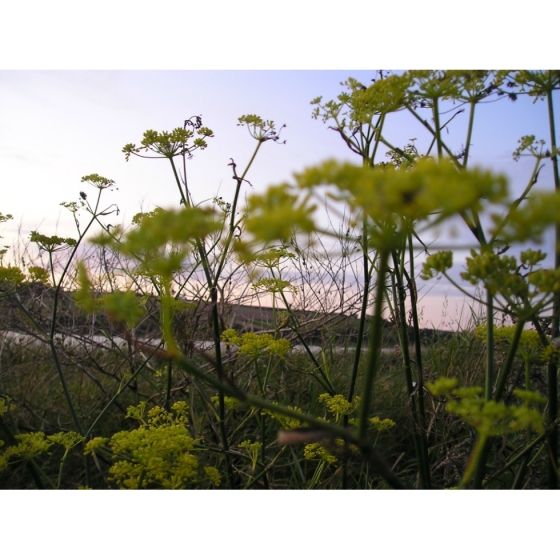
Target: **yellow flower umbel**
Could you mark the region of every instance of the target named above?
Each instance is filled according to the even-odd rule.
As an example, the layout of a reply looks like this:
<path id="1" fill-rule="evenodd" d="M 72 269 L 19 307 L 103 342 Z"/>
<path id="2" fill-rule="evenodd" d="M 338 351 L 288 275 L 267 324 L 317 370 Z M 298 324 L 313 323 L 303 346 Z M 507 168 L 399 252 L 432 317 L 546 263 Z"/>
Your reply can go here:
<path id="1" fill-rule="evenodd" d="M 253 358 L 272 356 L 276 356 L 280 358 L 285 358 L 286 354 L 290 351 L 291 346 L 289 341 L 285 339 L 275 339 L 271 334 L 264 334 L 260 335 L 252 332 L 244 333 L 240 337 L 235 329 L 228 329 L 222 332 L 222 340 L 228 344 L 234 345 L 238 346 L 238 352 Z"/>
<path id="2" fill-rule="evenodd" d="M 172 412 L 166 412 L 163 408 L 156 406 L 146 412 L 146 403 L 141 403 L 135 407 L 129 407 L 127 417 L 133 418 L 139 421 L 140 427 L 131 431 L 123 431 L 116 434 L 109 440 L 97 437 L 87 444 L 85 453 L 96 452 L 106 452 L 106 443 L 116 461 L 109 469 L 110 480 L 114 481 L 120 488 L 140 489 L 147 488 L 181 489 L 206 483 L 216 486 L 220 484 L 220 473 L 213 467 L 205 466 L 201 473 L 199 459 L 194 453 L 201 440 L 191 437 L 188 426 L 188 403 L 178 402 L 172 406 Z"/>
<path id="3" fill-rule="evenodd" d="M 481 211 L 483 199 L 493 202 L 501 202 L 507 195 L 506 180 L 504 176 L 476 169 L 470 170 L 459 169 L 451 162 L 444 159 L 438 162 L 428 157 L 417 161 L 412 168 L 396 169 L 381 167 L 367 167 L 330 160 L 295 174 L 295 185 L 284 184 L 272 187 L 263 195 L 255 195 L 249 199 L 250 220 L 246 222 L 246 228 L 258 241 L 269 242 L 287 238 L 293 230 L 307 232 L 317 229 L 313 221 L 313 214 L 316 208 L 310 201 L 312 195 L 321 194 L 316 192 L 319 187 L 329 187 L 327 197 L 346 204 L 353 212 L 355 217 L 364 214 L 370 219 L 371 228 L 369 233 L 373 247 L 389 249 L 400 245 L 404 236 L 414 231 L 418 233 L 466 210 Z M 423 226 L 419 228 L 417 224 L 422 222 Z"/>
<path id="4" fill-rule="evenodd" d="M 539 393 L 516 389 L 513 394 L 520 399 L 521 404 L 508 406 L 504 403 L 482 398 L 483 391 L 482 387 L 471 387 L 457 388 L 458 383 L 456 379 L 442 378 L 433 383 L 426 383 L 427 388 L 434 396 L 448 395 L 447 411 L 461 417 L 482 436 L 487 437 L 507 434 L 525 429 L 530 429 L 541 434 L 544 430 L 542 414 L 534 407 L 547 401 Z"/>

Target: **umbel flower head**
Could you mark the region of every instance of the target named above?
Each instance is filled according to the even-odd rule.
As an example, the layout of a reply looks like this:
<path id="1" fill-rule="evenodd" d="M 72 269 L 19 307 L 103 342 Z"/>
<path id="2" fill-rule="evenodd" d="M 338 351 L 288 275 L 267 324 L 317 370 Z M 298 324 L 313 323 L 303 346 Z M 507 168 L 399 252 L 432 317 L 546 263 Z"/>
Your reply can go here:
<path id="1" fill-rule="evenodd" d="M 317 206 L 310 203 L 310 196 L 317 195 L 319 187 L 332 187 L 327 192 L 329 198 L 346 204 L 353 212 L 355 217 L 364 214 L 370 219 L 371 243 L 378 248 L 392 246 L 397 243 L 414 228 L 417 233 L 442 222 L 453 215 L 470 209 L 480 211 L 483 198 L 492 203 L 501 202 L 507 195 L 507 183 L 504 175 L 497 175 L 476 168 L 472 170 L 459 170 L 448 160 L 436 161 L 430 157 L 418 161 L 413 168 L 399 169 L 380 167 L 371 168 L 329 160 L 320 165 L 308 168 L 301 173 L 295 174 L 295 185 L 286 184 L 271 187 L 265 195 L 255 195 L 248 200 L 253 219 L 247 220 L 246 229 L 258 240 L 268 242 L 283 237 L 292 229 L 307 232 L 316 228 L 312 216 Z M 419 229 L 416 223 L 424 221 L 424 227 Z M 303 197 L 297 195 L 297 191 L 306 193 Z"/>
<path id="2" fill-rule="evenodd" d="M 147 130 L 144 134 L 139 147 L 132 143 L 126 144 L 122 150 L 128 162 L 130 155 L 137 155 L 141 157 L 166 158 L 171 159 L 176 156 L 187 154 L 191 156 L 193 151 L 197 149 L 205 149 L 207 146 L 205 139 L 213 136 L 213 131 L 205 127 L 194 125 L 187 120 L 184 128 L 176 128 L 169 132 L 165 131 L 159 132 L 152 130 Z M 140 152 L 151 152 L 156 155 L 150 156 L 142 156 Z M 193 139 L 195 132 L 186 128 L 190 124 L 199 137 Z"/>
<path id="3" fill-rule="evenodd" d="M 47 236 L 40 234 L 33 230 L 30 235 L 30 241 L 36 243 L 43 250 L 50 253 L 67 249 L 67 248 L 76 246 L 77 242 L 72 238 L 64 238 L 57 236 Z"/>
<path id="4" fill-rule="evenodd" d="M 435 216 L 438 222 L 467 209 L 479 210 L 481 206 L 481 199 L 486 198 L 491 202 L 498 202 L 507 195 L 506 177 L 477 169 L 469 171 L 460 171 L 448 160 L 436 161 L 430 158 L 420 159 L 412 171 L 380 168 L 371 168 L 330 160 L 317 167 L 313 167 L 295 175 L 299 188 L 310 189 L 323 185 L 335 185 L 341 193 L 339 197 L 352 207 L 362 209 L 376 222 L 392 222 L 404 218 L 420 220 Z"/>
<path id="5" fill-rule="evenodd" d="M 180 269 L 196 238 L 203 238 L 218 231 L 222 225 L 216 220 L 213 208 L 191 207 L 184 207 L 178 210 L 166 210 L 159 208 L 150 213 L 138 214 L 134 217 L 135 228 L 126 234 L 120 241 L 116 242 L 114 235 L 118 236 L 122 232 L 121 228 L 114 228 L 112 235 L 102 234 L 92 239 L 93 243 L 103 246 L 112 246 L 122 254 L 133 258 L 141 262 L 140 273 L 150 275 L 159 275 L 168 277 Z"/>

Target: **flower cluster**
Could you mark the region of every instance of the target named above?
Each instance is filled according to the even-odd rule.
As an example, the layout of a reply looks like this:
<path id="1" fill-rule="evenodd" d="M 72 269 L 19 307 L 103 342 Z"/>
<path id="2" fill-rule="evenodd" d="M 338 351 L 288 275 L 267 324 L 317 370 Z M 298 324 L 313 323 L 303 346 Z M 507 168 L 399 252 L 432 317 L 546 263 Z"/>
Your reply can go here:
<path id="1" fill-rule="evenodd" d="M 283 429 L 287 430 L 291 430 L 302 427 L 302 422 L 298 419 L 288 416 L 282 414 L 277 412 L 268 410 L 264 410 L 263 413 L 275 419 L 279 422 Z M 285 408 L 296 412 L 300 413 L 303 411 L 298 407 L 286 406 Z M 271 404 L 278 404 L 276 401 Z"/>
<path id="2" fill-rule="evenodd" d="M 318 400 L 320 403 L 324 403 L 329 412 L 334 414 L 338 417 L 352 414 L 358 407 L 361 400 L 359 396 L 355 396 L 352 402 L 347 401 L 343 395 L 339 394 L 331 396 L 329 393 L 324 393 L 319 396 Z"/>
<path id="3" fill-rule="evenodd" d="M 246 355 L 255 358 L 274 356 L 284 358 L 291 348 L 290 342 L 285 339 L 275 339 L 271 334 L 257 334 L 252 332 L 244 333 L 240 337 L 235 329 L 228 329 L 222 332 L 222 340 L 227 344 L 238 346 L 238 353 Z"/>
<path id="4" fill-rule="evenodd" d="M 49 453 L 53 445 L 59 445 L 65 449 L 65 453 L 62 461 L 63 463 L 68 453 L 71 449 L 84 442 L 85 438 L 76 432 L 61 432 L 46 436 L 42 431 L 24 433 L 15 435 L 17 443 L 6 448 L 0 454 L 0 472 L 10 466 L 10 465 L 21 461 L 33 459 L 45 453 Z M 6 405 L 4 399 L 0 399 L 0 417 L 8 410 L 8 406 L 13 409 L 13 405 Z M 0 441 L 0 448 L 5 443 Z"/>
<path id="5" fill-rule="evenodd" d="M 550 360 L 550 350 L 546 350 L 551 347 L 542 348 L 542 343 L 538 333 L 534 330 L 524 329 L 521 333 L 517 348 L 521 358 L 527 362 L 538 362 L 542 361 L 546 362 Z M 513 342 L 515 333 L 517 329 L 516 325 L 498 327 L 494 326 L 493 336 L 496 345 L 509 346 Z M 488 324 L 484 323 L 475 329 L 475 337 L 486 340 Z"/>
<path id="6" fill-rule="evenodd" d="M 101 176 L 97 174 L 91 174 L 81 178 L 81 182 L 85 182 L 88 183 L 92 186 L 101 190 L 112 187 L 116 183 L 112 180 Z M 83 193 L 81 197 L 85 199 L 85 195 Z"/>
<path id="7" fill-rule="evenodd" d="M 518 142 L 518 147 L 513 153 L 513 158 L 516 162 L 523 156 L 531 156 L 539 158 L 545 157 L 546 153 L 544 150 L 545 141 L 541 140 L 537 142 L 534 135 L 526 135 L 521 138 Z"/>
<path id="8" fill-rule="evenodd" d="M 126 157 L 127 162 L 131 154 L 140 155 L 140 152 L 146 152 L 151 151 L 157 155 L 150 157 L 162 157 L 171 159 L 178 155 L 189 154 L 196 149 L 205 149 L 207 146 L 205 139 L 213 136 L 213 132 L 209 128 L 203 127 L 198 127 L 196 132 L 200 137 L 194 139 L 189 146 L 189 142 L 194 136 L 194 131 L 178 127 L 169 132 L 157 132 L 153 130 L 149 130 L 144 133 L 143 138 L 139 147 L 132 143 L 127 144 L 122 150 Z"/>
<path id="9" fill-rule="evenodd" d="M 206 480 L 214 486 L 220 486 L 220 473 L 213 467 L 206 466 L 201 471 L 199 459 L 194 453 L 201 441 L 190 435 L 188 424 L 188 403 L 178 402 L 173 405 L 170 413 L 157 405 L 148 411 L 145 401 L 137 406 L 129 407 L 127 417 L 137 419 L 140 425 L 136 430 L 118 432 L 109 440 L 105 438 L 95 438 L 86 445 L 86 453 L 97 452 L 105 452 L 108 445 L 114 462 L 109 471 L 110 479 L 122 488 L 152 488 L 179 489 L 199 485 Z"/>
<path id="10" fill-rule="evenodd" d="M 369 422 L 374 428 L 377 432 L 382 432 L 393 428 L 397 425 L 393 420 L 389 419 L 381 419 L 377 416 L 368 419 Z"/>
<path id="11" fill-rule="evenodd" d="M 57 236 L 47 236 L 40 234 L 33 230 L 30 235 L 30 241 L 38 244 L 41 249 L 49 253 L 64 250 L 70 247 L 75 247 L 77 243 L 75 239 L 71 238 L 64 238 Z"/>
<path id="12" fill-rule="evenodd" d="M 11 266 L 3 267 L 5 266 L 0 266 L 0 287 L 5 283 L 9 286 L 20 285 L 25 279 L 25 275 L 19 267 Z"/>
<path id="13" fill-rule="evenodd" d="M 293 293 L 297 293 L 297 287 L 290 282 L 289 281 L 275 278 L 265 278 L 257 281 L 253 283 L 253 289 L 257 290 L 260 289 L 267 292 L 272 293 L 281 293 L 287 290 Z"/>
<path id="14" fill-rule="evenodd" d="M 271 140 L 278 143 L 280 137 L 278 132 L 276 130 L 274 122 L 269 120 L 265 120 L 256 115 L 251 114 L 241 116 L 238 120 L 238 126 L 247 126 L 249 133 L 255 140 L 262 143 Z"/>
<path id="15" fill-rule="evenodd" d="M 458 170 L 454 164 L 447 160 L 437 161 L 427 158 L 418 161 L 412 169 L 398 169 L 379 167 L 371 168 L 330 160 L 295 175 L 296 186 L 284 185 L 270 188 L 268 193 L 252 200 L 253 207 L 270 208 L 270 215 L 262 210 L 247 229 L 262 241 L 268 242 L 288 234 L 289 230 L 297 224 L 303 231 L 313 230 L 312 213 L 314 207 L 309 205 L 309 194 L 296 207 L 297 196 L 289 193 L 292 188 L 314 193 L 318 187 L 337 186 L 336 192 L 328 191 L 330 199 L 346 203 L 356 216 L 365 213 L 373 223 L 369 231 L 372 245 L 378 248 L 399 246 L 403 237 L 409 234 L 416 222 L 425 221 L 427 229 L 458 213 L 469 209 L 477 211 L 482 207 L 481 199 L 497 203 L 503 200 L 507 194 L 506 180 L 504 176 L 476 169 L 470 170 Z M 296 208 L 295 218 L 281 217 L 276 201 L 281 198 L 278 206 L 289 205 Z M 268 219 L 283 223 L 278 229 L 271 227 Z M 448 195 L 452 189 L 453 196 Z"/>
<path id="16" fill-rule="evenodd" d="M 284 245 L 279 247 L 271 247 L 255 256 L 254 261 L 255 264 L 263 266 L 267 268 L 275 268 L 279 266 L 281 260 L 286 259 L 294 258 L 296 256 L 288 250 Z"/>
<path id="17" fill-rule="evenodd" d="M 310 443 L 305 446 L 304 451 L 304 458 L 307 460 L 320 460 L 326 463 L 331 464 L 335 464 L 338 460 L 336 456 L 329 452 L 325 446 L 325 445 L 318 443 Z"/>
<path id="18" fill-rule="evenodd" d="M 203 238 L 221 229 L 221 223 L 215 219 L 213 208 L 184 207 L 179 210 L 168 210 L 158 209 L 150 213 L 135 216 L 137 226 L 118 241 L 115 241 L 121 232 L 120 228 L 114 228 L 112 234 L 101 234 L 92 240 L 95 244 L 113 247 L 122 254 L 140 261 L 139 272 L 145 275 L 169 277 L 180 269 L 184 260 L 191 250 L 194 240 Z"/>
<path id="19" fill-rule="evenodd" d="M 247 452 L 252 463 L 252 471 L 254 471 L 256 467 L 259 455 L 262 448 L 262 443 L 258 442 L 253 442 L 250 440 L 244 440 L 239 446 L 240 449 L 245 449 Z"/>
<path id="20" fill-rule="evenodd" d="M 507 223 L 503 224 L 503 217 L 499 215 L 492 216 L 495 225 L 491 232 L 499 232 L 500 238 L 507 242 L 514 241 L 524 242 L 530 240 L 540 244 L 544 232 L 549 228 L 555 226 L 560 220 L 560 192 L 533 192 L 530 197 L 521 204 L 517 206 L 508 214 Z"/>
<path id="21" fill-rule="evenodd" d="M 9 461 L 13 459 L 20 460 L 32 459 L 48 451 L 54 443 L 54 442 L 48 439 L 44 432 L 39 431 L 16 435 L 15 438 L 18 442 L 16 445 L 12 445 L 5 449 L 3 453 L 4 461 Z"/>
<path id="22" fill-rule="evenodd" d="M 458 379 L 441 378 L 435 382 L 425 384 L 434 396 L 445 395 L 448 399 L 446 410 L 461 417 L 480 434 L 484 436 L 496 436 L 528 429 L 542 434 L 544 427 L 542 414 L 534 406 L 545 403 L 546 399 L 538 393 L 516 389 L 513 394 L 521 401 L 521 405 L 512 405 L 508 406 L 504 403 L 485 399 L 481 397 L 483 391 L 482 387 L 470 387 L 458 388 Z"/>
<path id="23" fill-rule="evenodd" d="M 516 301 L 520 308 L 529 305 L 532 299 L 538 299 L 543 306 L 542 296 L 550 295 L 556 293 L 560 290 L 560 271 L 555 269 L 532 269 L 547 256 L 544 252 L 529 249 L 521 253 L 519 263 L 515 256 L 501 255 L 486 250 L 480 251 L 471 250 L 471 256 L 466 259 L 467 270 L 460 274 L 462 278 L 474 285 L 482 282 L 492 295 L 500 294 L 511 301 Z"/>
<path id="24" fill-rule="evenodd" d="M 229 410 L 235 410 L 243 406 L 244 404 L 243 402 L 233 397 L 224 396 L 224 403 L 225 407 Z M 219 398 L 216 394 L 216 396 L 211 397 L 211 402 L 217 407 L 219 403 Z"/>
<path id="25" fill-rule="evenodd" d="M 309 234 L 315 230 L 315 224 L 311 216 L 317 206 L 309 204 L 309 196 L 300 201 L 300 196 L 289 192 L 290 187 L 287 183 L 276 186 L 270 187 L 264 195 L 256 194 L 249 197 L 245 225 L 246 232 L 253 234 L 255 238 L 266 243 L 289 240 L 295 231 Z"/>
<path id="26" fill-rule="evenodd" d="M 49 272 L 42 267 L 38 266 L 28 266 L 28 272 L 29 278 L 31 282 L 39 282 L 45 284 L 49 284 L 50 279 L 49 278 Z"/>
<path id="27" fill-rule="evenodd" d="M 535 102 L 539 99 L 545 98 L 549 92 L 560 89 L 560 70 L 535 71 L 524 70 L 515 72 L 510 78 L 514 84 L 518 86 L 521 92 L 526 93 L 535 98 Z"/>
<path id="28" fill-rule="evenodd" d="M 422 270 L 420 277 L 424 280 L 433 279 L 437 274 L 446 272 L 453 264 L 453 251 L 441 251 L 439 252 L 428 256 L 422 266 Z"/>

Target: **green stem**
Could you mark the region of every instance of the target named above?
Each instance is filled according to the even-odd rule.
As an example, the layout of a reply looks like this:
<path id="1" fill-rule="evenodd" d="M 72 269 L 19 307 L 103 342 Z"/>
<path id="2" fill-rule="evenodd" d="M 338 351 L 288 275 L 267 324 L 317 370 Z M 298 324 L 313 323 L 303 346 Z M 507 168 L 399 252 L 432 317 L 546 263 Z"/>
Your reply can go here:
<path id="1" fill-rule="evenodd" d="M 170 412 L 171 390 L 172 390 L 172 370 L 173 364 L 172 360 L 168 360 L 167 369 L 167 389 L 164 408 L 165 408 L 167 412 Z"/>
<path id="2" fill-rule="evenodd" d="M 548 437 L 548 433 L 546 432 L 536 438 L 528 445 L 507 462 L 501 469 L 491 475 L 484 483 L 485 488 L 492 481 L 508 470 L 527 454 L 530 453 L 533 448 Z"/>
<path id="3" fill-rule="evenodd" d="M 314 376 L 317 380 L 331 395 L 335 395 L 336 391 L 328 375 L 319 363 L 306 341 L 301 332 L 301 330 L 298 319 L 293 312 L 291 306 L 286 297 L 283 291 L 281 291 L 280 295 L 293 324 L 292 330 L 296 335 L 300 343 L 301 343 L 310 359 L 313 363 L 319 373 L 320 377 Z M 272 277 L 275 278 L 274 271 L 271 270 Z"/>
<path id="4" fill-rule="evenodd" d="M 506 360 L 500 371 L 496 385 L 493 399 L 497 402 L 501 399 L 507 380 L 507 378 L 512 368 L 514 360 L 522 333 L 524 328 L 525 322 L 523 319 L 519 319 L 516 325 L 516 329 L 507 354 Z"/>
<path id="5" fill-rule="evenodd" d="M 370 287 L 373 270 L 373 266 L 369 267 L 367 239 L 367 235 L 366 231 L 367 221 L 364 216 L 363 255 L 364 284 L 362 301 L 356 345 L 356 349 L 353 364 L 350 383 L 347 400 L 351 402 L 353 398 L 356 384 L 359 365 L 361 358 L 361 353 L 365 328 L 367 320 L 367 312 Z M 347 417 L 344 421 L 347 422 Z"/>
<path id="6" fill-rule="evenodd" d="M 439 104 L 439 100 L 437 97 L 433 99 L 433 114 L 435 126 L 436 139 L 437 143 L 437 148 L 438 158 L 441 159 L 442 155 L 441 127 L 440 126 Z"/>
<path id="7" fill-rule="evenodd" d="M 417 293 L 415 280 L 414 257 L 412 234 L 409 234 L 408 238 L 410 274 L 407 275 L 406 269 L 402 268 L 408 283 L 411 297 L 411 309 L 415 347 L 415 353 L 417 372 L 417 385 L 416 398 L 418 402 L 420 439 L 421 443 L 423 468 L 425 472 L 425 480 L 428 489 L 431 487 L 429 458 L 428 451 L 428 445 L 426 431 L 426 418 L 424 397 L 423 366 L 422 353 L 419 322 L 417 307 Z"/>
<path id="8" fill-rule="evenodd" d="M 235 233 L 236 223 L 235 219 L 237 206 L 238 204 L 242 184 L 249 170 L 252 165 L 263 142 L 258 142 L 249 162 L 246 167 L 241 177 L 236 177 L 237 183 L 236 189 L 231 209 L 229 229 L 229 233 L 221 253 L 221 257 L 216 270 L 215 276 L 217 280 L 221 274 Z"/>
<path id="9" fill-rule="evenodd" d="M 558 476 L 557 469 L 559 453 L 558 438 L 558 427 L 556 423 L 558 416 L 558 370 L 557 365 L 551 362 L 548 366 L 547 370 L 548 394 L 548 422 L 552 429 L 548 440 L 549 450 L 550 450 L 548 466 L 549 482 L 549 489 L 558 489 Z M 551 332 L 552 338 L 557 338 L 560 333 L 560 294 L 556 293 L 554 298 L 553 305 Z M 547 91 L 547 98 L 552 150 L 557 151 L 552 90 Z M 557 222 L 555 230 L 555 268 L 560 269 L 560 222 Z M 555 152 L 552 158 L 555 187 L 555 192 L 560 192 L 560 179 L 558 165 L 558 157 Z"/>
<path id="10" fill-rule="evenodd" d="M 261 425 L 261 444 L 262 442 L 261 451 L 261 461 L 263 465 L 266 465 L 266 416 L 260 415 L 259 413 L 259 417 Z M 266 468 L 264 471 L 264 477 L 263 481 L 266 488 L 268 489 L 269 487 L 267 473 Z"/>
<path id="11" fill-rule="evenodd" d="M 369 158 L 369 162 L 372 167 L 375 165 L 375 159 L 378 147 L 380 142 L 381 136 L 381 132 L 383 128 L 385 121 L 385 112 L 379 118 L 377 123 L 374 128 L 375 140 L 374 147 L 371 155 Z"/>
<path id="12" fill-rule="evenodd" d="M 103 409 L 98 415 L 87 431 L 84 435 L 87 441 L 92 434 L 94 429 L 98 423 L 103 417 L 106 412 L 113 404 L 116 400 L 128 387 L 136 378 L 141 372 L 143 367 L 146 365 L 153 356 L 152 354 L 146 358 L 144 362 L 131 376 L 122 386 L 118 391 L 109 401 Z"/>
<path id="13" fill-rule="evenodd" d="M 487 348 L 485 382 L 485 399 L 490 400 L 492 396 L 494 381 L 494 322 L 493 295 L 487 288 L 486 292 L 487 296 L 486 307 L 486 322 L 487 326 L 486 341 Z"/>
<path id="14" fill-rule="evenodd" d="M 382 313 L 383 307 L 385 278 L 388 270 L 388 261 L 389 253 L 385 248 L 379 252 L 379 264 L 377 277 L 376 296 L 374 307 L 374 313 L 371 319 L 369 344 L 362 399 L 359 422 L 359 439 L 364 441 L 367 431 L 369 414 L 374 401 L 373 386 L 377 368 L 377 363 L 379 358 L 381 347 L 383 328 L 383 322 Z"/>
<path id="15" fill-rule="evenodd" d="M 61 484 L 63 467 L 64 463 L 69 451 L 67 448 L 61 460 L 59 468 L 59 471 L 56 489 L 60 489 Z"/>
<path id="16" fill-rule="evenodd" d="M 412 419 L 414 427 L 413 438 L 418 467 L 420 486 L 423 490 L 430 488 L 427 448 L 427 443 L 425 440 L 425 433 L 423 429 L 424 424 L 417 410 L 415 394 L 422 393 L 423 389 L 421 385 L 414 388 L 412 377 L 412 371 L 409 348 L 408 331 L 406 320 L 406 292 L 403 281 L 402 268 L 402 263 L 399 261 L 398 256 L 395 251 L 393 254 L 394 270 L 393 278 L 396 279 L 397 287 L 396 301 L 395 303 L 398 313 L 398 319 L 399 335 L 406 382 Z"/>
<path id="17" fill-rule="evenodd" d="M 206 279 L 207 286 L 210 292 L 211 304 L 211 312 L 215 354 L 216 359 L 215 363 L 218 376 L 221 382 L 224 376 L 223 363 L 221 355 L 221 345 L 219 316 L 218 312 L 217 279 L 214 279 L 211 271 L 207 252 L 203 242 L 200 238 L 196 237 L 195 242 Z M 220 434 L 226 462 L 230 487 L 234 488 L 236 485 L 233 468 L 229 454 L 229 445 L 225 423 L 225 408 L 224 395 L 222 391 L 218 389 L 219 407 L 219 420 Z M 182 199 L 184 206 L 192 206 L 189 199 L 188 192 L 184 193 L 181 187 L 181 182 L 172 157 L 167 159 L 169 159 L 177 185 L 181 194 Z"/>
<path id="18" fill-rule="evenodd" d="M 467 166 L 471 143 L 474 120 L 475 109 L 477 103 L 475 100 L 471 100 L 470 104 L 470 108 L 468 129 L 464 156 L 463 161 L 463 167 L 466 168 Z"/>
<path id="19" fill-rule="evenodd" d="M 540 169 L 541 157 L 537 157 L 532 174 L 523 192 L 510 206 L 507 214 L 500 222 L 491 237 L 490 244 L 494 243 L 509 221 L 512 214 L 517 208 L 528 196 L 532 188 L 537 182 L 538 176 Z"/>
<path id="20" fill-rule="evenodd" d="M 466 469 L 458 489 L 464 489 L 465 487 L 470 481 L 477 470 L 486 449 L 487 448 L 488 436 L 486 435 L 479 434 L 476 441 L 475 446 L 469 458 Z"/>
<path id="21" fill-rule="evenodd" d="M 523 458 L 520 465 L 515 479 L 513 484 L 512 489 L 518 489 L 522 488 L 523 481 L 527 470 L 530 457 L 527 453 Z M 530 365 L 530 361 L 527 357 L 524 361 L 525 369 L 525 390 L 529 391 L 531 390 L 530 373 L 531 369 Z M 531 442 L 531 434 L 530 430 L 527 430 L 526 435 L 526 440 L 528 446 Z"/>
<path id="22" fill-rule="evenodd" d="M 506 385 L 508 376 L 512 368 L 514 359 L 518 349 L 519 341 L 525 325 L 525 320 L 519 318 L 504 364 L 501 369 L 497 380 L 493 398 L 498 403 L 501 398 Z M 482 488 L 486 469 L 486 461 L 489 451 L 489 440 L 486 435 L 481 449 L 477 451 L 478 455 L 474 484 L 475 488 Z M 488 349 L 489 354 L 492 349 Z M 493 323 L 491 327 L 493 330 Z"/>

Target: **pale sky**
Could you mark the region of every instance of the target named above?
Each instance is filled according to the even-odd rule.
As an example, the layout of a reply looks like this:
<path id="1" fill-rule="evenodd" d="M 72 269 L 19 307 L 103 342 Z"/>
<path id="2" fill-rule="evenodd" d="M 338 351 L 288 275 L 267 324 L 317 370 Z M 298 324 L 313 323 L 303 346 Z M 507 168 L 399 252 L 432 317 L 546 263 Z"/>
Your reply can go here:
<path id="1" fill-rule="evenodd" d="M 363 70 L 317 71 L 163 71 L 0 71 L 0 212 L 14 215 L 14 220 L 0 226 L 3 243 L 9 244 L 20 228 L 24 237 L 37 228 L 43 234 L 75 235 L 72 217 L 59 203 L 77 200 L 79 191 L 86 190 L 80 180 L 81 176 L 97 173 L 115 181 L 118 191 L 105 193 L 105 201 L 119 205 L 122 214 L 111 222 L 128 224 L 135 213 L 155 206 L 170 207 L 177 204 L 178 198 L 168 164 L 163 160 L 147 160 L 133 157 L 127 164 L 121 150 L 129 142 L 138 143 L 146 129 L 171 130 L 193 115 L 202 115 L 203 124 L 213 129 L 215 137 L 208 139 L 208 148 L 195 154 L 188 167 L 190 188 L 197 203 L 220 195 L 226 200 L 231 199 L 234 183 L 231 179 L 230 157 L 242 168 L 254 150 L 254 142 L 245 129 L 237 126 L 237 118 L 244 114 L 256 114 L 286 127 L 281 134 L 284 145 L 265 144 L 248 176 L 253 188 L 247 186 L 247 193 L 262 191 L 269 185 L 291 179 L 292 173 L 331 157 L 358 162 L 337 134 L 319 120 L 312 120 L 310 101 L 321 94 L 325 100 L 333 99 L 344 89 L 339 83 L 351 76 L 368 85 L 376 72 Z M 527 181 L 534 162 L 527 158 L 515 163 L 511 156 L 521 135 L 532 134 L 549 142 L 546 104 L 521 97 L 514 103 L 506 99 L 478 107 L 471 151 L 471 162 L 509 175 L 513 194 L 521 192 Z M 424 297 L 424 321 L 439 327 L 443 297 L 448 296 L 447 314 L 456 317 L 463 299 L 441 281 Z M 404 113 L 391 115 L 386 137 L 400 147 L 413 137 L 420 151 L 426 150 L 426 137 L 420 126 Z M 467 119 L 465 112 L 451 123 L 446 141 L 458 152 L 464 144 Z M 548 161 L 539 178 L 539 187 L 549 188 L 553 185 L 551 166 Z M 458 242 L 471 242 L 468 232 L 461 228 Z M 560 95 L 556 93 L 557 115 L 560 110 Z M 458 253 L 456 263 L 465 262 Z"/>

